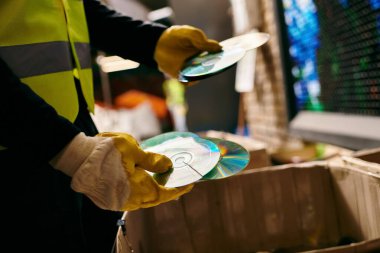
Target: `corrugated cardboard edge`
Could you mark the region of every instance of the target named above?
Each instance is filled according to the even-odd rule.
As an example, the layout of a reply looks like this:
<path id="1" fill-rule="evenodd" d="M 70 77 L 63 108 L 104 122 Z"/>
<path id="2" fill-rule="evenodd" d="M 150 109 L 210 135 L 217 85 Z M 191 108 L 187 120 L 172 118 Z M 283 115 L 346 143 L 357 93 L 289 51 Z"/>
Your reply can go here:
<path id="1" fill-rule="evenodd" d="M 348 234 L 352 237 L 359 241 L 366 241 L 380 238 L 380 176 L 376 172 L 380 164 L 372 164 L 353 157 L 342 157 L 342 160 L 329 161 L 329 166 L 333 180 L 334 194 L 336 195 L 335 200 L 338 212 L 338 218 L 342 235 Z M 380 248 L 377 250 L 380 252 Z"/>
<path id="2" fill-rule="evenodd" d="M 373 176 L 379 178 L 380 176 L 380 147 L 378 148 L 370 149 L 358 151 L 353 153 L 350 155 L 346 155 L 341 157 L 342 160 L 346 166 L 347 167 L 353 170 L 361 171 L 365 173 L 370 173 L 367 175 Z"/>
<path id="3" fill-rule="evenodd" d="M 369 162 L 380 164 L 380 147 L 378 148 L 368 149 L 362 150 L 355 152 L 349 156 L 351 156 L 362 160 Z"/>
<path id="4" fill-rule="evenodd" d="M 353 243 L 349 245 L 333 247 L 328 248 L 324 249 L 315 250 L 303 252 L 301 253 L 375 253 L 380 252 L 380 238 L 376 239 L 364 241 L 356 243 Z"/>

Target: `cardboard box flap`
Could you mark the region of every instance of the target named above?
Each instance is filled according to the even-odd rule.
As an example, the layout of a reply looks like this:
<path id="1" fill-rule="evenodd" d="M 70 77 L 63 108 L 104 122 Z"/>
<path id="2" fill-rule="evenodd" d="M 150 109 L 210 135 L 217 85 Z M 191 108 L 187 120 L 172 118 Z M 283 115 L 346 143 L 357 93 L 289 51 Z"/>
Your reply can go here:
<path id="1" fill-rule="evenodd" d="M 359 241 L 380 238 L 380 179 L 376 174 L 369 172 L 368 167 L 360 169 L 356 166 L 348 165 L 347 160 L 340 163 L 335 162 L 329 164 L 331 173 L 334 190 L 336 206 L 337 206 L 339 223 L 342 236 L 349 236 L 354 238 Z"/>
<path id="2" fill-rule="evenodd" d="M 354 157 L 368 162 L 380 164 L 380 147 L 378 148 L 370 149 L 358 151 L 351 155 Z"/>
<path id="3" fill-rule="evenodd" d="M 380 149 L 374 149 L 370 150 L 358 152 L 351 156 L 342 156 L 342 160 L 345 162 L 346 166 L 351 168 L 352 169 L 362 170 L 362 171 L 370 173 L 373 176 L 380 178 Z"/>

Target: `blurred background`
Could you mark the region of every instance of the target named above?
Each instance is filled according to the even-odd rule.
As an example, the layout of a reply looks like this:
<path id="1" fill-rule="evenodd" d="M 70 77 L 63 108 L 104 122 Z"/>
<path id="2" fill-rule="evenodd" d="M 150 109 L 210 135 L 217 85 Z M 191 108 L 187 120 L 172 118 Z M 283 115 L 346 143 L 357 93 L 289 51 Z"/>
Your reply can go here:
<path id="1" fill-rule="evenodd" d="M 380 146 L 380 35 L 380 1 L 374 0 L 356 1 L 328 0 L 201 0 L 184 1 L 178 0 L 103 0 L 106 4 L 118 11 L 135 18 L 167 25 L 192 25 L 200 28 L 211 38 L 220 41 L 239 35 L 254 32 L 264 32 L 270 34 L 270 40 L 258 49 L 249 51 L 236 65 L 221 73 L 200 81 L 195 85 L 185 88 L 174 79 L 169 79 L 156 70 L 125 59 L 113 58 L 101 52 L 94 52 L 95 83 L 97 107 L 94 119 L 101 131 L 127 131 L 141 140 L 169 131 L 187 131 L 199 133 L 230 134 L 247 138 L 264 146 L 273 163 L 299 162 L 322 159 L 331 155 L 338 150 L 358 150 Z M 133 122 L 146 122 L 138 127 L 133 126 Z"/>

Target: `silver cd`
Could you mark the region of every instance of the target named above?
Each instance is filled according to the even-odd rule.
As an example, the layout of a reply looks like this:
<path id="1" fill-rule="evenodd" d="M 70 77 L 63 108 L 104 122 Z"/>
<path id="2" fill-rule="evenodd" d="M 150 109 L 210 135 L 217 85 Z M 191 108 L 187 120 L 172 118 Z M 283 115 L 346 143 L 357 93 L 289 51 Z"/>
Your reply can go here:
<path id="1" fill-rule="evenodd" d="M 192 58 L 186 62 L 184 68 L 180 71 L 179 75 L 179 79 L 183 79 L 187 81 L 198 80 L 214 75 L 227 69 L 232 66 L 241 59 L 242 59 L 245 54 L 245 49 L 237 47 L 223 49 L 221 52 L 212 53 L 204 52 Z"/>
<path id="2" fill-rule="evenodd" d="M 173 168 L 167 172 L 159 174 L 157 173 L 151 173 L 157 182 L 162 185 L 168 187 L 179 187 L 193 183 L 199 180 L 216 166 L 220 158 L 220 153 L 217 145 L 211 141 L 203 139 L 199 137 L 186 134 L 181 136 L 175 136 L 175 133 L 171 139 L 167 139 L 167 134 L 161 143 L 147 141 L 150 143 L 156 143 L 152 146 L 142 145 L 145 151 L 153 152 L 164 155 L 171 159 L 173 164 Z"/>
<path id="3" fill-rule="evenodd" d="M 248 164 L 250 160 L 250 156 L 248 151 L 240 145 L 234 142 L 222 139 L 216 138 L 206 137 L 206 139 L 211 141 L 218 145 L 221 154 L 221 158 L 217 165 L 207 174 L 201 179 L 205 180 L 225 178 L 236 174 L 243 170 Z"/>

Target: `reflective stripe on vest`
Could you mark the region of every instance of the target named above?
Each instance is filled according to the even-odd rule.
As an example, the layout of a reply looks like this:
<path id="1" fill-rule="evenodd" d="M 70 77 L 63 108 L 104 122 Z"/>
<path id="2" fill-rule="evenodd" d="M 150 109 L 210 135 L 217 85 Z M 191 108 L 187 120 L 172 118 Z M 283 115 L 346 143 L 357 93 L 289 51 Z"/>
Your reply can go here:
<path id="1" fill-rule="evenodd" d="M 7 63 L 17 76 L 35 92 L 56 109 L 58 113 L 73 122 L 79 110 L 73 74 L 74 68 L 77 72 L 84 96 L 90 111 L 93 111 L 94 102 L 92 82 L 91 61 L 88 32 L 83 4 L 82 0 L 1 0 L 0 9 L 0 57 Z"/>
<path id="2" fill-rule="evenodd" d="M 0 57 L 5 60 L 10 67 L 19 78 L 23 78 L 33 76 L 73 70 L 73 65 L 72 60 L 70 57 L 70 44 L 67 42 L 49 42 L 45 43 L 39 43 L 23 45 L 0 47 Z M 89 54 L 87 54 L 90 46 L 86 43 L 75 43 L 75 47 L 79 57 L 79 61 L 82 68 L 91 68 L 91 59 Z M 53 62 L 56 64 L 46 64 L 46 62 Z M 33 64 L 28 64 L 33 61 Z"/>

